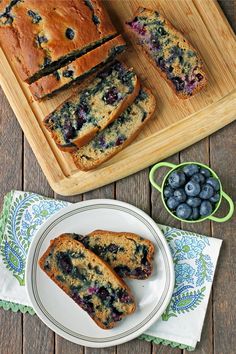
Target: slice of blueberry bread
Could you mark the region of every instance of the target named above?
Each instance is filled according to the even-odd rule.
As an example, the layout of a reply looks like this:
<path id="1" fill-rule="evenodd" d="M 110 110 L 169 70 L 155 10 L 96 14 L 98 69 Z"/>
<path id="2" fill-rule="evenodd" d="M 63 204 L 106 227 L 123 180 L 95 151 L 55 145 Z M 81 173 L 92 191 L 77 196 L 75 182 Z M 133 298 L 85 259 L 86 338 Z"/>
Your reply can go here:
<path id="1" fill-rule="evenodd" d="M 44 120 L 45 127 L 51 132 L 53 138 L 60 149 L 66 151 L 76 149 L 76 147 L 81 147 L 90 141 L 98 132 L 102 130 L 115 119 L 133 102 L 139 91 L 139 81 L 133 70 L 128 68 L 121 62 L 115 61 L 98 74 L 87 87 L 81 89 L 61 105 Z"/>
<path id="2" fill-rule="evenodd" d="M 112 23 L 101 0 L 49 0 L 45 1 L 41 0 L 0 0 L 0 38 L 1 46 L 15 68 L 22 80 L 31 83 L 43 76 L 49 74 L 78 57 L 79 57 L 117 35 L 117 32 Z"/>
<path id="3" fill-rule="evenodd" d="M 126 47 L 125 42 L 121 35 L 119 35 L 86 54 L 66 65 L 49 75 L 41 78 L 30 85 L 31 92 L 36 100 L 41 99 L 45 97 L 50 97 L 62 90 L 67 88 L 74 84 L 79 83 L 87 77 L 102 68 L 104 64 L 115 59 L 115 57 L 124 51 Z"/>
<path id="4" fill-rule="evenodd" d="M 193 47 L 178 30 L 174 28 L 172 24 L 157 11 L 139 8 L 137 14 L 131 21 L 127 22 L 128 29 L 135 39 L 138 46 L 140 45 L 150 60 L 158 70 L 161 75 L 175 92 L 179 98 L 188 98 L 195 94 L 207 85 L 207 77 L 203 67 L 203 63 L 198 53 Z"/>
<path id="5" fill-rule="evenodd" d="M 135 279 L 146 279 L 152 274 L 152 264 L 154 253 L 154 246 L 151 241 L 144 239 L 137 234 L 124 232 L 115 232 L 103 230 L 96 230 L 85 236 L 73 234 L 71 235 L 76 240 L 80 241 L 84 246 L 92 251 L 110 265 L 117 274 L 122 277 L 127 277 Z"/>
<path id="6" fill-rule="evenodd" d="M 145 88 L 141 88 L 139 94 L 133 104 L 132 104 L 112 123 L 108 127 L 102 131 L 91 141 L 86 145 L 71 154 L 76 166 L 82 170 L 91 170 L 112 157 L 129 144 L 138 134 L 151 117 L 155 109 L 156 103 L 155 98 L 149 90 Z"/>
<path id="7" fill-rule="evenodd" d="M 135 301 L 128 287 L 116 273 L 102 260 L 99 257 L 89 250 L 81 243 L 71 238 L 71 235 L 64 234 L 51 241 L 50 245 L 39 261 L 40 268 L 84 310 L 88 313 L 88 314 L 101 328 L 106 329 L 112 328 L 119 320 L 135 311 Z"/>

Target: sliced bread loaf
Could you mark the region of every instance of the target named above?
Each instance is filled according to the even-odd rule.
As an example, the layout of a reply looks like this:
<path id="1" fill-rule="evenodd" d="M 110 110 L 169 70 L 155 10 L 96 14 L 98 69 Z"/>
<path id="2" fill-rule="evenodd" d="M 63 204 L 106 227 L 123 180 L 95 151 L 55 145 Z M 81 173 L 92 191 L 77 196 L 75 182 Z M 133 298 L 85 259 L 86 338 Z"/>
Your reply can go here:
<path id="1" fill-rule="evenodd" d="M 133 102 L 139 91 L 139 81 L 136 75 L 132 69 L 128 69 L 123 62 L 115 61 L 96 76 L 92 82 L 86 87 L 80 90 L 61 105 L 44 120 L 45 127 L 51 132 L 53 138 L 61 150 L 67 151 L 74 150 L 78 147 L 81 147 L 90 141 L 98 132 L 102 130 L 115 119 Z"/>
<path id="2" fill-rule="evenodd" d="M 80 241 L 84 246 L 92 251 L 112 267 L 119 276 L 123 277 L 127 277 L 135 279 L 146 279 L 152 274 L 152 262 L 154 254 L 154 246 L 151 241 L 145 239 L 134 233 L 120 232 L 115 232 L 103 230 L 96 230 L 85 236 L 72 234 L 72 237 L 76 240 Z"/>
<path id="3" fill-rule="evenodd" d="M 81 243 L 72 239 L 70 235 L 64 234 L 51 241 L 50 245 L 44 254 L 39 260 L 39 264 L 42 270 L 84 310 L 89 314 L 89 315 L 101 328 L 106 329 L 112 328 L 116 322 L 135 311 L 135 303 L 128 287 L 105 262 L 88 249 Z"/>
<path id="4" fill-rule="evenodd" d="M 130 105 L 122 115 L 101 132 L 91 141 L 86 145 L 71 154 L 77 167 L 82 170 L 91 170 L 110 158 L 121 150 L 131 142 L 135 138 L 146 123 L 151 117 L 155 109 L 156 103 L 155 98 L 149 90 L 145 88 L 142 88 L 133 104 Z"/>
<path id="5" fill-rule="evenodd" d="M 71 62 L 70 64 L 66 65 L 49 75 L 41 78 L 30 85 L 31 92 L 36 100 L 42 99 L 47 96 L 48 98 L 62 90 L 67 88 L 74 84 L 78 83 L 85 79 L 88 76 L 100 69 L 102 69 L 102 66 L 108 62 L 113 60 L 119 54 L 123 52 L 126 47 L 125 42 L 121 35 L 116 37 L 105 43 L 93 50 Z"/>
<path id="6" fill-rule="evenodd" d="M 160 74 L 175 92 L 179 98 L 189 98 L 205 87 L 207 83 L 207 76 L 203 67 L 203 63 L 198 53 L 180 32 L 174 28 L 172 24 L 157 11 L 139 8 L 135 16 L 131 21 L 127 22 L 127 27 L 132 35 L 135 39 L 138 46 L 142 48 L 151 62 L 157 69 Z"/>

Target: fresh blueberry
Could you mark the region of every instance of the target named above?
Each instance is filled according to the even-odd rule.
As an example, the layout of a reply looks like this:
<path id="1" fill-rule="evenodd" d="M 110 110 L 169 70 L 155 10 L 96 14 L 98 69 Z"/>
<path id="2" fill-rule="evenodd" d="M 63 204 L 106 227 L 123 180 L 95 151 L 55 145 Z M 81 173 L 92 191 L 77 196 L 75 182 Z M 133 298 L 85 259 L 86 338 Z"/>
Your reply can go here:
<path id="1" fill-rule="evenodd" d="M 186 179 L 184 174 L 183 172 L 178 170 L 179 171 L 173 171 L 168 178 L 168 181 L 169 185 L 173 188 L 178 188 L 185 184 Z"/>
<path id="2" fill-rule="evenodd" d="M 216 194 L 212 196 L 209 200 L 214 203 L 217 203 L 220 199 L 220 195 L 221 194 L 217 193 Z"/>
<path id="3" fill-rule="evenodd" d="M 169 209 L 173 210 L 177 208 L 176 207 L 180 204 L 179 203 L 175 197 L 170 197 L 167 201 L 167 205 Z"/>
<path id="4" fill-rule="evenodd" d="M 185 203 L 180 204 L 177 208 L 176 211 L 177 218 L 178 217 L 182 219 L 188 219 L 190 216 L 192 212 L 192 208 L 188 205 Z"/>
<path id="5" fill-rule="evenodd" d="M 219 191 L 220 187 L 219 181 L 215 178 L 213 177 L 209 177 L 206 182 L 208 184 L 212 186 L 216 192 Z"/>
<path id="6" fill-rule="evenodd" d="M 214 191 L 213 187 L 209 184 L 204 184 L 199 195 L 200 198 L 203 199 L 208 199 L 212 197 L 214 195 Z"/>
<path id="7" fill-rule="evenodd" d="M 188 164 L 190 165 L 185 165 L 183 168 L 183 172 L 184 172 L 186 176 L 190 177 L 199 172 L 199 166 L 194 164 Z"/>
<path id="8" fill-rule="evenodd" d="M 199 206 L 200 206 L 201 202 L 202 202 L 200 198 L 198 197 L 189 197 L 186 202 L 189 206 L 195 208 Z"/>
<path id="9" fill-rule="evenodd" d="M 212 205 L 208 200 L 207 202 L 206 200 L 202 202 L 200 208 L 200 215 L 203 216 L 207 216 L 211 214 L 213 209 L 212 206 Z"/>
<path id="10" fill-rule="evenodd" d="M 211 176 L 211 174 L 209 170 L 203 167 L 201 167 L 200 172 L 203 176 L 204 175 L 205 178 L 207 178 Z"/>
<path id="11" fill-rule="evenodd" d="M 205 184 L 205 177 L 200 173 L 196 173 L 191 177 L 191 181 L 203 184 L 204 182 Z"/>
<path id="12" fill-rule="evenodd" d="M 174 196 L 177 201 L 181 203 L 185 202 L 187 198 L 186 194 L 183 188 L 181 188 L 174 191 Z"/>
<path id="13" fill-rule="evenodd" d="M 172 187 L 168 186 L 167 185 L 164 189 L 163 193 L 166 198 L 168 198 L 172 196 L 173 196 L 174 191 Z"/>
<path id="14" fill-rule="evenodd" d="M 74 33 L 73 29 L 69 28 L 67 28 L 65 34 L 68 39 L 73 40 L 73 39 L 75 35 L 75 31 Z"/>
<path id="15" fill-rule="evenodd" d="M 190 217 L 191 220 L 195 220 L 199 219 L 200 214 L 199 213 L 199 208 L 195 207 L 192 209 L 192 212 L 190 216 Z"/>
<path id="16" fill-rule="evenodd" d="M 187 195 L 192 197 L 197 196 L 200 192 L 201 189 L 200 184 L 192 181 L 189 181 L 185 186 L 185 191 Z"/>

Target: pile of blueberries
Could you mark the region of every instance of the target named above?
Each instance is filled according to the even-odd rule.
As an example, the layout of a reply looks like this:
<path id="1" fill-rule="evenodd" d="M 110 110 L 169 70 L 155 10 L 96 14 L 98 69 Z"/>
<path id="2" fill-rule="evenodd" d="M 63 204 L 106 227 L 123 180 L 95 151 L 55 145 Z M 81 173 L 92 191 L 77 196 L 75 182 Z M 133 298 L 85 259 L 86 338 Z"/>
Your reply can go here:
<path id="1" fill-rule="evenodd" d="M 173 171 L 169 176 L 163 191 L 166 204 L 169 209 L 178 217 L 185 220 L 197 220 L 211 214 L 216 209 L 216 204 L 220 199 L 220 185 L 218 179 L 212 176 L 211 172 L 207 169 L 196 164 L 189 164 L 180 169 Z"/>

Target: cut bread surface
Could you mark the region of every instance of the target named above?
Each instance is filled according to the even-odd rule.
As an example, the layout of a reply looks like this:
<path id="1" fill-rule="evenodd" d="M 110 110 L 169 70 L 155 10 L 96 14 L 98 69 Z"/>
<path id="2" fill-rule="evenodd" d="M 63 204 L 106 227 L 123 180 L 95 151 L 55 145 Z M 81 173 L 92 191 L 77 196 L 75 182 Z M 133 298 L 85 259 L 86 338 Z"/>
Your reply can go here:
<path id="1" fill-rule="evenodd" d="M 135 310 L 135 301 L 128 287 L 116 273 L 112 269 L 112 268 L 91 251 L 85 248 L 83 244 L 73 239 L 70 234 L 63 234 L 51 241 L 50 245 L 39 261 L 40 268 L 84 310 L 88 313 L 88 314 L 101 328 L 106 329 L 112 328 L 119 321 L 127 315 L 132 314 Z"/>
<path id="2" fill-rule="evenodd" d="M 104 230 L 96 230 L 85 236 L 71 234 L 71 237 L 81 242 L 84 246 L 92 251 L 109 264 L 118 275 L 122 277 L 127 277 L 135 279 L 147 279 L 152 273 L 152 264 L 154 253 L 154 246 L 151 241 L 147 240 L 134 233 L 122 232 L 115 232 Z"/>
<path id="3" fill-rule="evenodd" d="M 90 141 L 98 132 L 102 130 L 115 119 L 133 102 L 139 91 L 139 81 L 136 75 L 132 69 L 127 68 L 125 64 L 119 61 L 115 61 L 98 74 L 88 85 L 80 89 L 53 112 L 49 116 L 45 118 L 44 123 L 46 127 L 51 133 L 54 140 L 61 149 L 67 151 L 76 149 L 76 147 L 81 147 Z"/>
<path id="4" fill-rule="evenodd" d="M 205 87 L 207 83 L 207 76 L 203 66 L 203 62 L 199 54 L 181 33 L 165 18 L 157 11 L 155 11 L 143 8 L 139 8 L 135 16 L 131 21 L 127 22 L 127 27 L 134 38 L 135 38 L 137 46 L 139 46 L 143 49 L 151 63 L 157 68 L 159 74 L 163 77 L 179 98 L 189 98 Z"/>
<path id="5" fill-rule="evenodd" d="M 106 128 L 98 134 L 97 134 L 95 138 L 86 145 L 72 153 L 72 156 L 76 166 L 82 170 L 89 170 L 98 166 L 116 154 L 125 147 L 136 137 L 143 127 L 153 115 L 156 105 L 156 101 L 150 90 L 145 88 L 141 88 L 138 95 L 133 103 L 112 123 Z"/>

